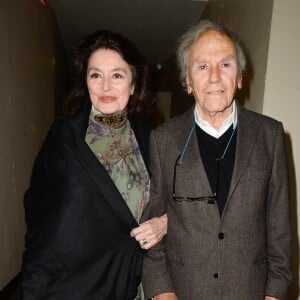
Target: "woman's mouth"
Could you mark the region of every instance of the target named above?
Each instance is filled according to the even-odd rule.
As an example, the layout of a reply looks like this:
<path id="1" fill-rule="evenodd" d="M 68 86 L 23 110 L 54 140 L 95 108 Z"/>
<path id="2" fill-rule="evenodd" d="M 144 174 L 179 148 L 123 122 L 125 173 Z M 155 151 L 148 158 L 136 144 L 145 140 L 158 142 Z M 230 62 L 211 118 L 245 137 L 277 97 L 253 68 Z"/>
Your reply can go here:
<path id="1" fill-rule="evenodd" d="M 99 100 L 100 101 L 104 103 L 108 103 L 112 102 L 117 98 L 113 96 L 102 96 L 98 98 Z"/>

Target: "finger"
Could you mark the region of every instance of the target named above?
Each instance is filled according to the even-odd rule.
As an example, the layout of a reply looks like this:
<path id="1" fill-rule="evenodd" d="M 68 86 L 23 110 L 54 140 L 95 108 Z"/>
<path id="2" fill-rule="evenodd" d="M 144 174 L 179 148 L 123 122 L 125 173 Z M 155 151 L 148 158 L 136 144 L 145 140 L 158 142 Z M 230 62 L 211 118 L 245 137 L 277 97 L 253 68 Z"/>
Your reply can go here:
<path id="1" fill-rule="evenodd" d="M 148 232 L 154 232 L 153 228 L 152 227 L 149 223 L 146 223 L 149 221 L 145 221 L 147 222 L 141 224 L 137 227 L 132 230 L 131 230 L 130 234 L 132 237 L 137 235 L 140 234 L 144 233 L 146 234 Z"/>
<path id="2" fill-rule="evenodd" d="M 152 237 L 147 237 L 149 236 L 142 238 L 139 242 L 141 246 L 143 249 L 147 249 L 151 247 L 156 244 L 156 239 Z"/>
<path id="3" fill-rule="evenodd" d="M 142 239 L 139 241 L 141 248 L 145 249 L 145 248 L 148 243 L 147 239 L 145 238 L 143 239 Z"/>
<path id="4" fill-rule="evenodd" d="M 133 237 L 143 232 L 143 227 L 142 229 L 139 225 L 139 227 L 137 227 L 132 230 L 131 229 L 130 235 Z"/>
<path id="5" fill-rule="evenodd" d="M 142 239 L 140 242 L 140 244 L 141 248 L 146 249 L 148 249 L 152 247 L 156 244 L 157 244 L 157 239 L 153 237 L 149 237 L 149 238 Z"/>
<path id="6" fill-rule="evenodd" d="M 142 244 L 142 246 L 141 247 L 146 250 L 147 250 L 154 246 L 156 244 L 152 241 Z"/>
<path id="7" fill-rule="evenodd" d="M 148 239 L 148 235 L 143 233 L 141 233 L 134 236 L 134 238 L 139 242 L 145 239 Z"/>

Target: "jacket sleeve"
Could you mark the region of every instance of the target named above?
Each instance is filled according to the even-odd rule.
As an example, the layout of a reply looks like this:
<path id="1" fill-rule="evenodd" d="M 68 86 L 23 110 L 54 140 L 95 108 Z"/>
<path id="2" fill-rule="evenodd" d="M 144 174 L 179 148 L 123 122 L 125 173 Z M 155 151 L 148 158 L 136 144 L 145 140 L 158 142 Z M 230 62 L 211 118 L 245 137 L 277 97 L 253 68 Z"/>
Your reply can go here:
<path id="1" fill-rule="evenodd" d="M 275 144 L 273 165 L 270 177 L 267 201 L 266 220 L 267 242 L 268 272 L 266 290 L 266 295 L 275 297 L 281 300 L 287 297 L 288 286 L 291 280 L 291 241 L 290 218 L 289 195 L 289 184 L 287 158 L 286 155 L 284 139 L 284 131 L 281 123 L 277 132 Z"/>
<path id="2" fill-rule="evenodd" d="M 146 299 L 153 297 L 153 296 L 168 292 L 174 292 L 174 290 L 167 265 L 165 243 L 166 235 L 161 242 L 147 251 L 144 257 L 142 281 L 145 292 Z M 150 139 L 150 160 L 151 180 L 150 201 L 145 210 L 143 217 L 144 220 L 163 215 L 167 212 L 167 202 L 168 198 L 166 184 L 163 176 L 160 159 L 161 159 L 154 133 L 152 132 Z"/>

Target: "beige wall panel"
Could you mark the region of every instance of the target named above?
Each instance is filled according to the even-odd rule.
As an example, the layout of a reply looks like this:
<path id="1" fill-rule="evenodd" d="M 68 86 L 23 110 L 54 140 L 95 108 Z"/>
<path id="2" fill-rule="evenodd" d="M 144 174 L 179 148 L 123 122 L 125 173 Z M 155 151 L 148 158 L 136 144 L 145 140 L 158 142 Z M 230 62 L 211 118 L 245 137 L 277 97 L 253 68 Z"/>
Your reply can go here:
<path id="1" fill-rule="evenodd" d="M 287 140 L 290 168 L 291 190 L 291 216 L 293 235 L 293 275 L 294 277 L 291 290 L 290 300 L 299 299 L 299 287 L 300 283 L 299 276 L 299 251 L 300 213 L 300 206 L 298 202 L 298 195 L 300 187 L 300 102 L 300 64 L 299 60 L 300 48 L 300 37 L 299 33 L 300 23 L 300 0 L 275 0 L 274 3 L 268 62 L 266 78 L 266 85 L 263 109 L 263 113 L 274 117 L 282 121 L 285 128 Z"/>
<path id="2" fill-rule="evenodd" d="M 206 11 L 208 17 L 225 23 L 237 33 L 246 51 L 247 59 L 247 69 L 244 75 L 243 90 L 238 96 L 239 101 L 247 107 L 258 112 L 262 112 L 266 67 L 269 44 L 269 37 L 272 13 L 273 0 L 255 0 L 251 1 L 231 0 L 214 0 L 209 2 Z"/>
<path id="3" fill-rule="evenodd" d="M 25 227 L 23 205 L 23 195 L 28 185 L 33 162 L 36 154 L 54 117 L 54 57 L 56 25 L 53 13 L 37 1 L 13 0 L 2 0 L 0 6 L 0 33 L 1 37 L 0 58 L 1 69 L 0 74 L 0 147 L 1 151 L 0 162 L 0 233 L 1 240 L 0 253 L 0 290 L 17 274 L 20 268 L 24 243 Z"/>

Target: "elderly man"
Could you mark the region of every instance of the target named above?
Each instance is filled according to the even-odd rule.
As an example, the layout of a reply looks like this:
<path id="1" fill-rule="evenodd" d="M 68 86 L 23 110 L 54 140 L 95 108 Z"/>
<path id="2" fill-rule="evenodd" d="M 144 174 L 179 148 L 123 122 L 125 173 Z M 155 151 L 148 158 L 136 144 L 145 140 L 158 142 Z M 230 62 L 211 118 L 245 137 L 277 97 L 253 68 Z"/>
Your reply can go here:
<path id="1" fill-rule="evenodd" d="M 242 72 L 245 67 L 245 59 L 241 48 L 233 34 L 223 27 L 208 21 L 202 21 L 185 33 L 180 42 L 177 55 L 181 71 L 181 79 L 188 93 L 195 98 L 195 106 L 184 114 L 169 121 L 155 130 L 151 136 L 152 186 L 152 194 L 146 218 L 168 214 L 168 234 L 161 243 L 146 252 L 144 263 L 143 282 L 147 298 L 191 300 L 265 300 L 286 299 L 288 285 L 291 279 L 290 258 L 291 242 L 289 222 L 289 193 L 288 170 L 284 142 L 284 131 L 281 123 L 271 118 L 250 111 L 239 106 L 234 99 L 235 92 L 242 87 Z"/>

